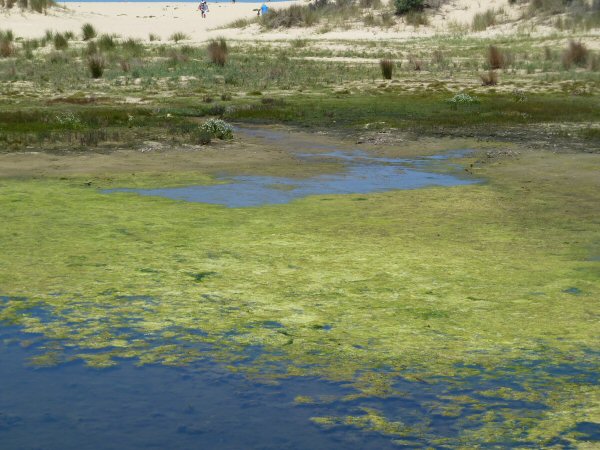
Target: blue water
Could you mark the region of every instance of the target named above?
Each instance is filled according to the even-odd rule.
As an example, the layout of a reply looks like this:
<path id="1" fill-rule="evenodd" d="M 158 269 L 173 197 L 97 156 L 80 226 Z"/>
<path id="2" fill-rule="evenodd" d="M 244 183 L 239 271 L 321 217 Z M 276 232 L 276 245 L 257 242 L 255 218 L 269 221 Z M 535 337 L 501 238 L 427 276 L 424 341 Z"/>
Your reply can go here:
<path id="1" fill-rule="evenodd" d="M 285 204 L 297 199 L 315 195 L 365 194 L 395 190 L 424 188 L 430 186 L 453 186 L 473 184 L 480 181 L 457 174 L 434 172 L 441 167 L 457 171 L 455 166 L 448 164 L 446 160 L 464 154 L 455 152 L 447 154 L 415 159 L 381 157 L 371 156 L 363 152 L 354 150 L 340 150 L 335 147 L 309 146 L 290 140 L 287 146 L 297 144 L 295 156 L 302 160 L 321 160 L 337 162 L 345 165 L 345 170 L 338 173 L 320 175 L 307 178 L 294 178 L 250 175 L 242 176 L 222 177 L 218 179 L 222 184 L 150 189 L 112 189 L 104 192 L 132 192 L 142 195 L 164 197 L 171 199 L 222 205 L 233 208 L 260 206 L 270 204 Z M 282 140 L 286 137 L 271 133 L 271 136 L 261 136 L 267 139 Z M 306 153 L 305 150 L 329 150 L 324 153 Z"/>
<path id="2" fill-rule="evenodd" d="M 467 369 L 468 375 L 417 380 L 398 377 L 386 397 L 343 397 L 359 393 L 350 383 L 333 382 L 314 377 L 287 377 L 268 383 L 233 372 L 210 358 L 211 347 L 201 346 L 206 356 L 181 367 L 153 365 L 137 366 L 134 360 L 120 360 L 116 368 L 98 370 L 85 367 L 81 362 L 64 363 L 52 368 L 28 368 L 26 360 L 59 344 L 40 335 L 23 333 L 16 327 L 0 322 L 0 449 L 5 450 L 30 450 L 253 449 L 370 449 L 425 448 L 441 438 L 448 444 L 431 448 L 456 448 L 466 430 L 482 427 L 490 418 L 486 413 L 493 411 L 498 426 L 523 430 L 522 434 L 498 436 L 489 444 L 495 448 L 540 448 L 525 440 L 525 426 L 532 420 L 540 420 L 549 409 L 544 403 L 501 398 L 481 392 L 505 387 L 518 391 L 533 390 L 545 397 L 560 380 L 594 387 L 600 380 L 597 354 L 590 351 L 587 361 L 559 364 L 541 360 L 515 360 L 494 369 L 477 366 L 457 366 L 458 372 Z M 404 424 L 407 432 L 402 436 L 393 436 L 340 424 L 326 430 L 311 422 L 311 417 L 363 416 L 366 408 L 373 408 L 391 421 Z M 570 432 L 583 439 L 597 442 L 599 438 L 598 424 L 580 421 Z M 261 346 L 249 346 L 241 355 L 241 362 L 233 363 L 241 370 L 265 353 Z M 44 321 L 52 321 L 52 313 L 42 307 L 33 307 L 23 311 Z M 447 414 L 455 396 L 470 398 L 456 414 Z M 266 380 L 273 373 L 287 373 L 283 366 L 262 370 Z M 574 448 L 559 434 L 552 443 L 565 449 Z M 309 396 L 318 402 L 311 404 L 296 404 L 296 396 Z M 284 326 L 276 321 L 262 321 L 257 326 L 279 328 Z M 154 342 L 146 337 L 149 345 L 178 345 L 177 341 Z M 157 301 L 145 296 L 123 297 L 124 302 L 139 299 Z M 66 356 L 75 356 L 79 350 L 71 346 Z M 9 297 L 0 297 L 0 305 L 8 301 Z M 392 442 L 400 437 L 404 445 Z"/>

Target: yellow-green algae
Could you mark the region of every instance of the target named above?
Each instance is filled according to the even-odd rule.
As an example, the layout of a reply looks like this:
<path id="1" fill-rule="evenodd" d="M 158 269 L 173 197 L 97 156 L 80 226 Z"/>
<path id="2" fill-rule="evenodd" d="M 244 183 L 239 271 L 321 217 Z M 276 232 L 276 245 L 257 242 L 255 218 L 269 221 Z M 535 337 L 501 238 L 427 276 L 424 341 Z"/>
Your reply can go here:
<path id="1" fill-rule="evenodd" d="M 594 364 L 593 355 L 598 351 L 599 255 L 600 245 L 598 155 L 531 155 L 479 169 L 490 180 L 487 184 L 360 195 L 367 201 L 354 202 L 354 196 L 315 196 L 284 205 L 236 209 L 126 194 L 104 194 L 77 179 L 0 179 L 0 204 L 2 256 L 0 263 L 0 295 L 11 297 L 0 305 L 0 319 L 21 326 L 26 333 L 40 333 L 47 338 L 46 351 L 32 362 L 42 365 L 56 364 L 73 355 L 98 368 L 116 364 L 115 358 L 137 358 L 138 362 L 182 365 L 207 355 L 240 370 L 263 377 L 314 375 L 353 383 L 359 393 L 351 399 L 394 394 L 393 381 L 400 376 L 420 382 L 438 376 L 469 376 L 477 365 L 491 370 L 517 360 Z M 463 432 L 460 445 L 491 442 L 518 426 L 530 441 L 544 444 L 561 435 L 571 440 L 568 432 L 579 420 L 598 422 L 600 391 L 596 385 L 548 380 L 551 389 L 541 401 L 549 408 L 537 419 L 510 418 L 510 412 L 482 411 L 484 426 Z M 411 430 L 370 407 L 360 416 L 314 418 L 317 423 L 350 425 L 402 437 Z M 540 393 L 533 388 L 518 393 L 482 391 L 483 395 L 540 401 Z M 261 346 L 264 352 L 240 366 L 248 346 Z M 453 406 L 440 407 L 448 415 L 460 415 L 461 401 L 457 398 Z M 275 362 L 286 368 L 269 374 Z M 138 184 L 122 174 L 123 184 Z M 567 290 L 576 287 L 578 296 Z"/>

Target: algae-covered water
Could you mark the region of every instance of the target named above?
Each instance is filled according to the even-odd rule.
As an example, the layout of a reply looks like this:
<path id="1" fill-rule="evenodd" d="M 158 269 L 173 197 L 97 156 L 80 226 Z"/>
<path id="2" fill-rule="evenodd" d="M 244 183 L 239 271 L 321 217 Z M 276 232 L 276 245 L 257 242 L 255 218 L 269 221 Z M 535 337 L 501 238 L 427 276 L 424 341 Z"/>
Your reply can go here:
<path id="1" fill-rule="evenodd" d="M 149 175 L 112 174 L 89 180 L 89 176 L 2 179 L 0 201 L 2 257 L 0 261 L 0 438 L 3 448 L 85 449 L 138 448 L 541 448 L 591 448 L 598 443 L 598 298 L 598 222 L 595 165 L 589 157 L 522 158 L 518 164 L 508 161 L 473 178 L 461 169 L 474 158 L 462 152 L 436 157 L 377 156 L 341 144 L 322 146 L 291 136 L 259 132 L 253 137 L 266 145 L 280 145 L 295 156 L 298 177 L 246 174 L 243 168 L 208 180 L 184 201 L 173 201 Z M 211 204 L 204 195 L 216 186 L 229 186 L 234 194 Z M 322 163 L 338 170 L 304 177 L 301 168 Z M 149 191 L 109 192 L 116 187 L 141 184 Z M 189 173 L 169 176 L 175 186 L 188 186 Z M 407 175 L 428 180 L 401 189 Z"/>

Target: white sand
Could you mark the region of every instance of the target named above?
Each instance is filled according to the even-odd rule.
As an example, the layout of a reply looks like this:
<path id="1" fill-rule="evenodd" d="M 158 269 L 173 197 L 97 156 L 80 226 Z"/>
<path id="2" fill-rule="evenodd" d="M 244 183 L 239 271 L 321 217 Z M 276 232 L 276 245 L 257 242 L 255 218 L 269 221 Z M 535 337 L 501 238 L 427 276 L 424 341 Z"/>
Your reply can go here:
<path id="1" fill-rule="evenodd" d="M 48 14 L 23 13 L 17 7 L 0 14 L 0 29 L 11 29 L 18 36 L 29 38 L 42 37 L 46 29 L 60 32 L 71 31 L 80 34 L 82 24 L 89 22 L 101 33 L 117 34 L 121 36 L 148 39 L 149 33 L 154 33 L 166 41 L 174 32 L 182 32 L 190 36 L 192 41 L 203 41 L 209 38 L 222 35 L 234 39 L 240 30 L 235 29 L 224 31 L 215 29 L 242 18 L 250 19 L 256 16 L 254 9 L 259 8 L 263 3 L 242 3 L 222 2 L 218 3 L 209 1 L 209 12 L 206 19 L 202 19 L 197 3 L 120 3 L 111 2 L 107 3 L 58 3 L 67 9 L 55 8 L 48 10 Z M 269 8 L 280 8 L 288 6 L 295 1 L 268 3 Z M 255 26 L 253 30 L 245 30 L 244 35 L 257 33 Z"/>
<path id="2" fill-rule="evenodd" d="M 129 3 L 125 2 L 97 3 L 58 3 L 64 8 L 52 8 L 47 14 L 23 13 L 17 8 L 0 13 L 0 29 L 11 29 L 18 37 L 41 37 L 46 30 L 71 31 L 79 35 L 83 24 L 89 21 L 101 33 L 107 33 L 147 40 L 150 33 L 157 35 L 165 42 L 176 31 L 190 36 L 190 42 L 201 42 L 220 36 L 230 39 L 251 40 L 281 40 L 303 38 L 332 41 L 339 40 L 401 40 L 444 33 L 469 32 L 474 15 L 490 9 L 505 11 L 497 17 L 501 24 L 475 34 L 480 37 L 487 37 L 514 34 L 521 23 L 520 19 L 526 4 L 509 5 L 508 0 L 451 0 L 436 10 L 428 10 L 429 25 L 416 28 L 405 24 L 401 17 L 395 26 L 388 28 L 369 28 L 364 25 L 361 17 L 343 27 L 328 27 L 325 20 L 311 28 L 278 29 L 263 34 L 256 23 L 244 28 L 219 29 L 236 20 L 256 17 L 256 11 L 262 3 L 239 3 L 209 1 L 210 11 L 206 19 L 202 19 L 196 3 Z M 267 4 L 270 9 L 284 8 L 294 3 L 306 4 L 309 0 L 294 0 Z M 553 28 L 536 26 L 525 30 L 532 34 L 548 34 L 556 32 Z M 373 11 L 377 15 L 381 11 Z"/>

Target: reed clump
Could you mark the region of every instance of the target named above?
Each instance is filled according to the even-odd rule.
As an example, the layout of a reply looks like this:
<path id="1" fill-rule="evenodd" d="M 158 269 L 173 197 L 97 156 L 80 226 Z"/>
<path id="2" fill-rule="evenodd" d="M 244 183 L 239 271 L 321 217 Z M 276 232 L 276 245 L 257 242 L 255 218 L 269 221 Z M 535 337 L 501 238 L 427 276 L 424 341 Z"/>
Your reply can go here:
<path id="1" fill-rule="evenodd" d="M 388 59 L 383 59 L 381 60 L 380 61 L 380 66 L 382 73 L 383 78 L 389 80 L 391 80 L 393 75 L 394 63 L 392 60 Z"/>
<path id="2" fill-rule="evenodd" d="M 207 47 L 208 54 L 210 59 L 212 63 L 222 67 L 226 64 L 228 55 L 228 48 L 225 39 L 221 38 L 221 39 L 211 41 Z"/>

